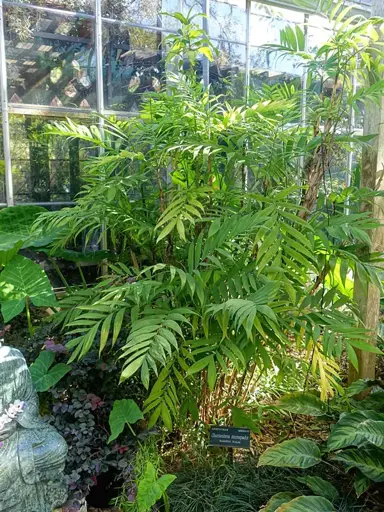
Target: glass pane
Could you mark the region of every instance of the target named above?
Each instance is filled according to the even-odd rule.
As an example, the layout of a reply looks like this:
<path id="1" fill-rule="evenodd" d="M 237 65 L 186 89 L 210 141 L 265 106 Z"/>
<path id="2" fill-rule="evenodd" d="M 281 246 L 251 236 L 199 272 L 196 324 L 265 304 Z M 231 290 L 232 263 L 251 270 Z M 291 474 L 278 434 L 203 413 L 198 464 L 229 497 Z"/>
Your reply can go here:
<path id="1" fill-rule="evenodd" d="M 244 45 L 220 41 L 217 45 L 219 53 L 214 62 L 210 67 L 210 81 L 213 85 L 216 94 L 223 93 L 232 98 L 240 98 L 244 95 L 245 75 L 246 47 Z"/>
<path id="2" fill-rule="evenodd" d="M 304 14 L 302 12 L 264 4 L 251 1 L 251 14 L 265 17 L 273 19 L 276 21 L 283 20 L 286 22 L 295 23 L 303 23 L 304 19 Z"/>
<path id="3" fill-rule="evenodd" d="M 32 0 L 13 0 L 14 4 L 19 2 L 24 3 L 28 3 L 33 5 L 46 6 L 46 7 L 77 12 L 93 14 L 95 9 L 95 0 Z"/>
<path id="4" fill-rule="evenodd" d="M 124 21 L 129 21 L 135 23 L 139 23 L 147 25 L 158 26 L 159 24 L 159 13 L 163 11 L 161 0 L 102 0 L 102 16 Z"/>
<path id="5" fill-rule="evenodd" d="M 124 0 L 116 2 L 115 0 L 102 0 L 102 15 L 109 18 L 126 21 L 133 23 L 138 23 L 144 25 L 156 26 L 166 28 L 172 30 L 177 30 L 179 26 L 179 22 L 173 18 L 160 13 L 174 13 L 180 11 L 180 4 L 179 0 Z M 192 9 L 191 13 L 194 14 L 202 12 L 202 0 L 183 0 L 182 11 L 185 15 Z M 201 18 L 194 21 L 201 25 Z"/>
<path id="6" fill-rule="evenodd" d="M 176 12 L 180 11 L 180 4 L 179 0 L 161 0 L 161 7 L 160 11 L 163 13 L 167 13 L 172 14 Z M 160 16 L 161 20 L 159 24 L 164 28 L 171 30 L 177 30 L 180 25 L 179 21 L 164 14 Z M 186 0 L 188 3 L 194 0 Z"/>
<path id="7" fill-rule="evenodd" d="M 89 152 L 84 145 L 75 140 L 70 141 L 59 137 L 53 137 L 43 141 L 37 138 L 41 133 L 47 123 L 52 121 L 30 116 L 12 115 L 10 121 L 10 134 L 12 167 L 14 187 L 15 201 L 20 203 L 27 202 L 64 202 L 71 201 L 80 190 L 81 180 L 80 176 L 85 163 L 89 156 Z"/>
<path id="8" fill-rule="evenodd" d="M 286 74 L 296 76 L 301 76 L 303 72 L 303 69 L 300 63 L 299 59 L 289 56 L 284 55 L 284 56 L 276 52 L 272 52 L 264 48 L 252 47 L 250 51 L 250 71 L 269 71 L 278 72 L 281 74 Z"/>
<path id="9" fill-rule="evenodd" d="M 210 7 L 210 18 L 209 22 L 210 30 L 210 36 L 216 38 L 227 39 L 234 41 L 245 42 L 246 32 L 246 23 L 245 0 L 211 0 Z"/>
<path id="10" fill-rule="evenodd" d="M 199 14 L 202 14 L 204 11 L 203 4 L 203 0 L 184 0 L 182 1 L 183 7 L 182 11 L 185 16 L 189 15 L 192 16 Z M 196 16 L 198 17 L 194 18 L 193 23 L 197 24 L 198 25 L 202 28 L 203 24 L 203 17 L 201 16 Z"/>
<path id="11" fill-rule="evenodd" d="M 5 203 L 6 201 L 5 180 L 5 164 L 4 160 L 3 141 L 2 119 L 1 112 L 0 113 L 0 203 Z"/>
<path id="12" fill-rule="evenodd" d="M 19 103 L 74 107 L 88 108 L 96 106 L 96 59 L 94 45 L 93 23 L 88 20 L 58 16 L 48 13 L 43 15 L 32 10 L 12 7 L 6 9 L 6 32 L 5 36 L 8 84 L 8 98 L 11 103 Z"/>
<path id="13" fill-rule="evenodd" d="M 304 14 L 280 8 L 275 8 L 260 4 L 252 3 L 250 25 L 250 45 L 259 46 L 269 43 L 277 44 L 280 43 L 280 30 L 284 29 L 287 25 L 304 24 Z"/>
<path id="14" fill-rule="evenodd" d="M 104 84 L 105 104 L 107 108 L 134 112 L 138 110 L 139 104 L 143 93 L 149 91 L 160 91 L 164 67 L 161 45 L 162 37 L 160 32 L 146 30 L 140 28 L 112 25 L 105 23 L 104 28 Z"/>
<path id="15" fill-rule="evenodd" d="M 301 81 L 301 77 L 295 73 L 292 73 L 284 71 L 280 71 L 272 69 L 268 69 L 268 62 L 271 62 L 271 68 L 274 61 L 269 60 L 269 57 L 259 49 L 251 49 L 250 60 L 250 88 L 256 90 L 261 89 L 263 85 L 267 85 L 271 86 L 280 83 L 284 83 L 288 84 L 294 82 L 296 87 L 299 88 Z M 298 71 L 293 68 L 293 71 Z"/>
<path id="16" fill-rule="evenodd" d="M 329 40 L 332 34 L 330 22 L 325 17 L 312 15 L 309 17 L 308 30 L 308 48 L 311 53 L 317 50 L 325 43 Z"/>
<path id="17" fill-rule="evenodd" d="M 304 27 L 304 14 L 286 9 L 274 7 L 256 3 L 252 3 L 251 8 L 250 31 L 250 41 L 252 46 L 250 52 L 250 83 L 252 87 L 257 88 L 264 83 L 271 85 L 278 82 L 288 82 L 298 76 L 302 76 L 303 70 L 299 64 L 300 60 L 290 56 L 283 56 L 277 52 L 274 52 L 262 47 L 264 44 L 280 44 L 280 31 L 288 25 L 292 26 L 297 25 Z"/>

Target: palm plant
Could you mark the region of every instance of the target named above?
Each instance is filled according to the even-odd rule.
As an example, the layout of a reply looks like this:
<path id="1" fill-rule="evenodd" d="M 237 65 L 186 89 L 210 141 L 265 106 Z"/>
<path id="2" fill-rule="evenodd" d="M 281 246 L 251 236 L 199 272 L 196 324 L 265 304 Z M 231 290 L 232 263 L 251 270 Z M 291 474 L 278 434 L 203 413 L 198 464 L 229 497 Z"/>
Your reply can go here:
<path id="1" fill-rule="evenodd" d="M 305 353 L 313 376 L 319 383 L 323 400 L 339 388 L 338 361 L 345 350 L 352 364 L 357 364 L 355 349 L 376 350 L 366 342 L 366 330 L 357 328 L 357 311 L 344 285 L 350 271 L 379 286 L 378 270 L 379 256 L 360 257 L 357 248 L 368 241 L 367 231 L 379 225 L 366 214 L 359 211 L 359 201 L 372 199 L 375 192 L 351 188 L 322 198 L 316 211 L 308 193 L 318 196 L 319 184 L 312 181 L 312 170 L 320 169 L 317 159 L 339 147 L 348 148 L 350 141 L 365 143 L 359 138 L 337 134 L 337 121 L 344 116 L 337 90 L 328 102 L 320 94 L 322 119 L 333 119 L 330 128 L 325 120 L 324 132 L 311 133 L 312 128 L 299 127 L 300 93 L 294 87 L 274 86 L 255 93 L 253 105 L 234 107 L 201 85 L 194 67 L 199 54 L 212 59 L 212 48 L 204 33 L 188 19 L 175 14 L 182 25 L 179 35 L 171 36 L 168 62 L 174 71 L 168 71 L 163 92 L 147 95 L 137 118 L 124 121 L 105 119 L 105 134 L 101 134 L 95 126 L 87 127 L 69 121 L 49 127 L 47 135 L 80 139 L 104 150 L 100 156 L 90 160 L 83 188 L 74 208 L 43 214 L 37 223 L 49 228 L 61 228 L 65 233 L 55 244 L 64 247 L 84 232 L 89 239 L 103 228 L 111 249 L 109 272 L 96 286 L 69 293 L 62 301 L 57 320 L 73 338 L 67 345 L 73 350 L 72 359 L 83 357 L 98 340 L 101 352 L 127 332 L 127 336 L 117 356 L 124 360 L 122 381 L 139 373 L 144 386 L 150 390 L 145 406 L 152 425 L 161 419 L 170 430 L 181 411 L 209 423 L 231 415 L 233 424 L 255 428 L 251 418 L 241 410 L 252 391 L 256 378 L 294 349 Z M 346 60 L 337 60 L 347 41 L 339 36 L 333 42 L 331 60 L 338 69 Z M 378 21 L 357 23 L 356 34 L 364 34 L 364 51 Z M 299 32 L 295 34 L 296 50 L 290 41 L 291 31 L 283 32 L 284 51 L 301 54 Z M 300 159 L 310 162 L 307 184 L 296 183 Z M 366 51 L 367 60 L 376 58 Z M 347 203 L 351 215 L 344 214 Z"/>

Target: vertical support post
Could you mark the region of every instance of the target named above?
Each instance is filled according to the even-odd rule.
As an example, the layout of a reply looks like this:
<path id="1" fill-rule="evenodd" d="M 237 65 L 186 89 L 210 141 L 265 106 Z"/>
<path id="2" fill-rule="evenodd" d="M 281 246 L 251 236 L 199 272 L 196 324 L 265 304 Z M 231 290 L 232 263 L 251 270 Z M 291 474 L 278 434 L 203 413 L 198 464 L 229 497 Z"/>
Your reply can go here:
<path id="1" fill-rule="evenodd" d="M 96 0 L 95 11 L 95 41 L 96 63 L 96 85 L 97 107 L 97 112 L 100 114 L 104 114 L 104 97 L 103 74 L 103 53 L 102 30 L 101 7 L 101 0 Z M 104 123 L 100 123 L 103 125 Z"/>
<path id="2" fill-rule="evenodd" d="M 379 134 L 363 150 L 360 183 L 361 188 L 367 187 L 376 190 L 383 191 L 384 140 L 384 98 L 381 98 L 381 106 L 373 105 L 367 105 L 364 121 L 364 134 Z M 359 274 L 356 274 L 354 280 L 354 300 L 358 308 L 361 324 L 372 333 L 368 342 L 373 346 L 377 346 L 377 330 L 380 317 L 381 302 L 381 290 L 373 284 L 360 279 Z M 384 217 L 384 197 L 375 197 L 373 203 L 362 203 L 362 210 L 371 213 L 373 217 L 381 222 L 381 226 L 373 231 L 371 235 L 371 246 L 366 248 L 366 254 L 384 252 L 384 229 L 383 225 Z M 358 372 L 350 364 L 350 372 L 349 376 L 350 382 L 359 378 L 374 380 L 376 375 L 377 354 L 356 349 L 358 364 Z M 372 0 L 372 17 L 384 17 L 384 3 L 380 0 Z M 377 45 L 384 43 L 384 38 L 382 34 Z M 384 78 L 383 72 L 380 78 Z"/>
<path id="3" fill-rule="evenodd" d="M 105 110 L 104 103 L 103 65 L 103 51 L 102 28 L 102 9 L 101 4 L 102 0 L 95 0 L 95 41 L 96 63 L 96 86 L 97 108 L 98 114 L 103 115 Z M 107 250 L 108 247 L 107 234 L 104 224 L 101 228 L 101 250 Z M 100 133 L 104 138 L 104 118 L 100 116 L 98 121 Z M 101 268 L 102 275 L 107 274 L 107 267 L 104 261 Z M 99 150 L 99 154 L 103 153 L 105 149 L 101 148 Z"/>
<path id="4" fill-rule="evenodd" d="M 245 98 L 246 104 L 248 104 L 249 98 L 250 76 L 250 32 L 251 10 L 251 0 L 246 0 L 246 52 L 245 59 L 246 57 L 245 64 Z"/>
<path id="5" fill-rule="evenodd" d="M 250 42 L 250 32 L 251 10 L 251 0 L 246 0 L 246 45 L 245 60 L 244 95 L 245 103 L 248 107 L 249 100 L 250 78 L 250 49 L 251 51 Z M 246 192 L 249 188 L 250 176 L 250 171 L 248 167 L 244 166 L 242 173 L 242 177 L 243 187 Z M 245 141 L 246 150 L 248 147 L 248 141 Z"/>
<path id="6" fill-rule="evenodd" d="M 5 171 L 6 201 L 8 206 L 13 206 L 14 204 L 13 186 L 10 141 L 9 115 L 8 108 L 8 100 L 6 66 L 5 43 L 4 28 L 3 1 L 0 0 L 0 87 L 1 109 L 2 118 L 3 140 Z"/>
<path id="7" fill-rule="evenodd" d="M 307 67 L 303 67 L 303 73 L 301 79 L 302 94 L 301 99 L 301 125 L 304 126 L 306 125 L 307 109 L 307 92 L 306 94 L 308 75 Z M 304 51 L 307 52 L 308 50 L 308 31 L 309 15 L 304 13 L 304 41 L 305 39 L 304 47 Z"/>
<path id="8" fill-rule="evenodd" d="M 204 30 L 207 34 L 209 37 L 209 28 L 210 6 L 210 0 L 203 0 L 203 14 L 204 12 L 205 16 L 203 19 L 203 28 Z M 203 82 L 205 87 L 208 87 L 210 78 L 209 75 L 209 61 L 207 57 L 203 57 Z"/>

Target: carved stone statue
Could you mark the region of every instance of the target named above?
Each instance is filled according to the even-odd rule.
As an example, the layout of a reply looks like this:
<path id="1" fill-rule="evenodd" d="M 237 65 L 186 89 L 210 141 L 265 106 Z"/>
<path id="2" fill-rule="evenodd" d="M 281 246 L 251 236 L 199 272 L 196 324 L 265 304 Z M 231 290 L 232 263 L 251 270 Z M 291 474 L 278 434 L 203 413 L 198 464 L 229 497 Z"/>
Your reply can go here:
<path id="1" fill-rule="evenodd" d="M 0 341 L 0 512 L 51 512 L 56 507 L 60 506 L 65 502 L 67 495 L 67 487 L 63 479 L 63 474 L 67 451 L 66 441 L 58 434 L 54 428 L 43 421 L 39 415 L 38 400 L 26 362 L 20 351 L 6 346 L 2 346 Z"/>

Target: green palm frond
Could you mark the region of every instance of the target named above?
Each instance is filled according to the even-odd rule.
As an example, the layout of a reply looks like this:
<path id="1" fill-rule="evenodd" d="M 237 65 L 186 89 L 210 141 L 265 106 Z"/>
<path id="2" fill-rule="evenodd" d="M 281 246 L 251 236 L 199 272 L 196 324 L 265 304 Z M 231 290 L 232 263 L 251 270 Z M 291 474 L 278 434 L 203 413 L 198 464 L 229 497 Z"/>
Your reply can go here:
<path id="1" fill-rule="evenodd" d="M 191 324 L 185 315 L 193 315 L 194 311 L 184 308 L 179 308 L 174 310 L 154 309 L 145 309 L 142 317 L 132 321 L 131 331 L 123 348 L 121 358 L 124 358 L 124 368 L 122 373 L 121 380 L 126 380 L 141 369 L 141 378 L 143 383 L 147 388 L 149 385 L 149 375 L 151 369 L 157 376 L 158 370 L 157 364 L 165 366 L 167 362 L 167 358 L 172 356 L 173 351 L 178 350 L 179 344 L 177 337 L 184 339 L 183 331 L 179 324 Z"/>

